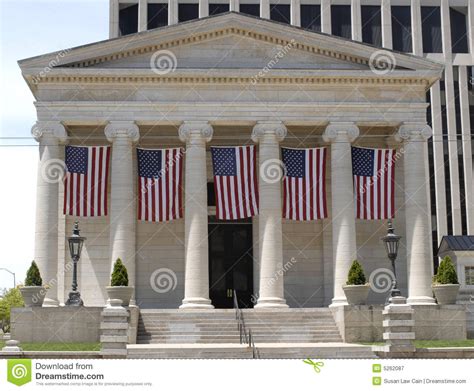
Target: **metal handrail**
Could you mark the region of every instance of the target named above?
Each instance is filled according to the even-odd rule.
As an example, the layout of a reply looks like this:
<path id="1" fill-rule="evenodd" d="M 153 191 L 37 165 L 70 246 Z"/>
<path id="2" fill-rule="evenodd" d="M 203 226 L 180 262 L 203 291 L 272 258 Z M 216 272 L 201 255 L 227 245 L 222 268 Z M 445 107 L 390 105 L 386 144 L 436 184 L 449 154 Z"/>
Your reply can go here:
<path id="1" fill-rule="evenodd" d="M 236 311 L 236 319 L 238 323 L 239 336 L 240 340 L 240 344 L 244 343 L 248 345 L 248 347 L 252 348 L 252 354 L 253 358 L 259 358 L 258 351 L 254 343 L 254 340 L 250 327 L 247 334 L 247 329 L 245 323 L 242 310 L 239 308 L 237 295 L 236 290 L 233 290 L 233 295 L 234 307 Z"/>

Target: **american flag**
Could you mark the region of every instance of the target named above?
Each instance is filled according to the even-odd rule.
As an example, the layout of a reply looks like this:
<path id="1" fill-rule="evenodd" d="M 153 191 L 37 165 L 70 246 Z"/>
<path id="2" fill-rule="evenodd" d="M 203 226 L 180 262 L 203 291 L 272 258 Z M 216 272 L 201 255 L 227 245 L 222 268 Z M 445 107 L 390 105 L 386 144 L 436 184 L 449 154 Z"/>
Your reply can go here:
<path id="1" fill-rule="evenodd" d="M 325 175 L 326 167 L 326 148 L 293 149 L 287 148 L 282 148 L 282 155 L 285 168 L 285 175 L 283 179 L 283 218 L 301 221 L 306 220 L 314 220 L 326 218 L 327 214 Z"/>
<path id="2" fill-rule="evenodd" d="M 138 219 L 143 221 L 158 222 L 169 221 L 183 217 L 182 192 L 182 165 L 184 153 L 182 148 L 161 149 L 155 150 L 137 148 L 138 168 Z"/>
<path id="3" fill-rule="evenodd" d="M 64 203 L 63 210 L 64 214 L 75 216 L 86 217 L 104 216 L 107 215 L 107 187 L 109 170 L 110 154 L 110 146 L 87 147 L 79 146 L 66 146 L 65 154 L 66 158 L 66 173 L 64 183 Z"/>
<path id="4" fill-rule="evenodd" d="M 373 149 L 352 147 L 352 166 L 354 186 L 356 218 L 366 220 L 389 219 L 394 217 L 394 186 L 395 150 L 389 149 Z"/>
<path id="5" fill-rule="evenodd" d="M 239 146 L 237 147 L 211 147 L 212 158 L 214 177 L 214 186 L 216 197 L 216 217 L 220 220 L 233 220 L 247 218 L 258 214 L 258 193 L 256 173 L 256 150 L 254 146 Z"/>

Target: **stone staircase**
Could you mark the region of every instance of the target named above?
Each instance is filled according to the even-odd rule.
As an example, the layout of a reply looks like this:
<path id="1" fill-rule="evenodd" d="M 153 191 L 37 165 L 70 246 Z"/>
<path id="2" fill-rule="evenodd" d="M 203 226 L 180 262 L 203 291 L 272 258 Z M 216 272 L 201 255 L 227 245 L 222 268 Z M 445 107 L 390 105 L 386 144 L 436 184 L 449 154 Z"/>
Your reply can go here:
<path id="1" fill-rule="evenodd" d="M 216 310 L 141 310 L 138 326 L 137 344 L 161 343 L 239 343 L 238 327 L 234 309 L 218 309 Z M 255 343 L 302 343 L 343 342 L 329 308 L 306 309 L 257 310 L 249 309 L 244 309 L 243 314 L 247 329 L 251 330 Z"/>

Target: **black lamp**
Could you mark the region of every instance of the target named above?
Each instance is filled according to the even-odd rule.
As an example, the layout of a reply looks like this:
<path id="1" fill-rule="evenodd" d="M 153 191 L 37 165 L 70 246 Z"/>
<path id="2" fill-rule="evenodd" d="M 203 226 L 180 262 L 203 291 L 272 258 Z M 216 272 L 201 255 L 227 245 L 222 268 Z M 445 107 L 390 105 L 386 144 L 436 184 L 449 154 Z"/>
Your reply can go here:
<path id="1" fill-rule="evenodd" d="M 384 243 L 388 258 L 391 262 L 393 272 L 393 276 L 391 292 L 390 296 L 393 297 L 401 296 L 400 290 L 398 289 L 397 284 L 396 272 L 395 261 L 398 254 L 399 244 L 401 236 L 395 234 L 394 231 L 391 220 L 389 220 L 388 225 L 387 234 L 383 237 L 381 239 Z"/>
<path id="2" fill-rule="evenodd" d="M 80 293 L 77 289 L 78 286 L 77 281 L 77 264 L 80 258 L 82 250 L 83 244 L 86 239 L 85 237 L 80 236 L 80 232 L 77 220 L 74 224 L 74 227 L 72 236 L 68 237 L 68 241 L 70 254 L 73 262 L 73 271 L 72 290 L 69 294 L 69 297 L 65 305 L 72 306 L 82 306 L 83 302 L 81 298 Z"/>

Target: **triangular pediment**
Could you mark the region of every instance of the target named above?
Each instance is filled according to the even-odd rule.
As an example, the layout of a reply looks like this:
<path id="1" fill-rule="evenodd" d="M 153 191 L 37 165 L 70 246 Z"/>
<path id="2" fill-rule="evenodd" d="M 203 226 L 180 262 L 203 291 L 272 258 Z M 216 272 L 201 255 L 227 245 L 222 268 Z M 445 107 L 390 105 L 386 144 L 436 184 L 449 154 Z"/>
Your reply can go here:
<path id="1" fill-rule="evenodd" d="M 374 75 L 373 68 L 374 63 L 382 69 L 387 67 L 396 72 L 386 73 L 374 73 L 380 77 L 389 77 L 400 72 L 415 72 L 431 82 L 437 78 L 442 70 L 442 65 L 419 57 L 380 49 L 361 43 L 237 13 L 228 13 L 148 31 L 23 60 L 19 62 L 25 77 L 28 81 L 37 77 L 44 68 L 48 67 L 47 77 L 56 75 L 71 76 L 101 72 L 101 75 L 117 74 L 124 75 L 131 72 L 160 76 L 160 72 L 155 72 L 160 60 L 166 68 L 166 61 L 174 61 L 173 67 L 179 72 L 211 69 L 219 71 L 230 70 L 248 71 L 265 69 L 274 74 L 279 72 L 283 75 L 286 70 L 326 72 L 343 71 L 365 73 Z"/>

